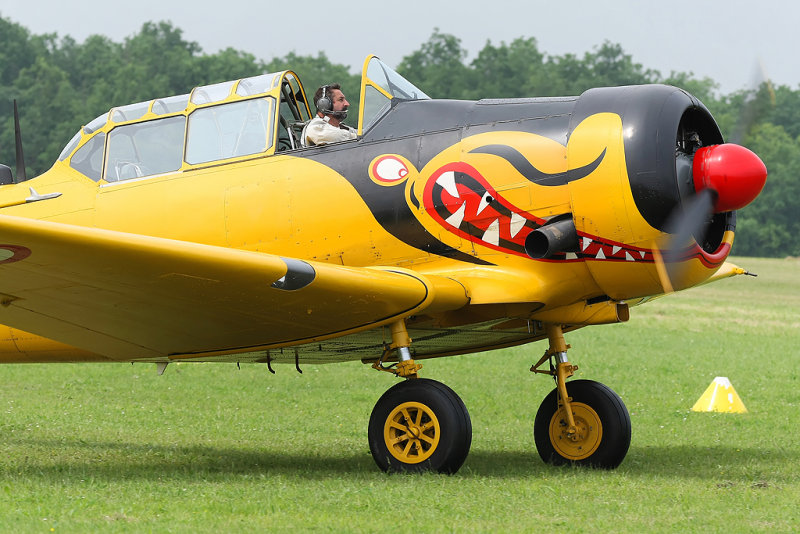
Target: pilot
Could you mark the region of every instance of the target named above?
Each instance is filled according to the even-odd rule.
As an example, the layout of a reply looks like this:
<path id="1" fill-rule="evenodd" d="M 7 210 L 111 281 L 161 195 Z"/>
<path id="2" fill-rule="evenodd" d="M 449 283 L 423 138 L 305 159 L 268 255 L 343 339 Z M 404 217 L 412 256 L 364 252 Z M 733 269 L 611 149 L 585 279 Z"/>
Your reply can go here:
<path id="1" fill-rule="evenodd" d="M 314 101 L 317 111 L 317 116 L 311 120 L 305 128 L 302 135 L 306 145 L 318 145 L 355 139 L 357 135 L 356 131 L 341 122 L 347 117 L 349 104 L 338 83 L 322 85 L 314 94 Z"/>

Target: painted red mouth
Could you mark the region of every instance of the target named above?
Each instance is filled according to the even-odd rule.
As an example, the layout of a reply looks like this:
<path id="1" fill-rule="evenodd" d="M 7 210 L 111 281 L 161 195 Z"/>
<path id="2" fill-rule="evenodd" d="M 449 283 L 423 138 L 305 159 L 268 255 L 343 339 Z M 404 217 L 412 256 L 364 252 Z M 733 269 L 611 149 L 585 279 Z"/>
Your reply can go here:
<path id="1" fill-rule="evenodd" d="M 424 207 L 437 222 L 450 232 L 471 242 L 502 252 L 528 258 L 524 246 L 526 237 L 534 230 L 544 225 L 548 221 L 533 216 L 504 199 L 474 167 L 462 162 L 455 162 L 444 166 L 431 175 L 426 184 L 423 199 Z M 591 260 L 652 263 L 654 259 L 652 250 L 632 246 L 579 232 L 579 249 L 570 253 L 560 253 L 542 261 L 580 261 Z M 713 254 L 707 254 L 695 246 L 687 252 L 687 257 L 697 257 L 708 267 L 718 265 L 725 257 L 730 247 L 726 244 Z"/>
<path id="2" fill-rule="evenodd" d="M 427 182 L 423 199 L 423 203 L 426 209 L 444 228 L 465 239 L 499 251 L 526 257 L 524 247 L 525 239 L 530 232 L 544 224 L 545 220 L 534 217 L 513 205 L 497 193 L 475 168 L 463 162 L 447 164 L 435 172 Z"/>

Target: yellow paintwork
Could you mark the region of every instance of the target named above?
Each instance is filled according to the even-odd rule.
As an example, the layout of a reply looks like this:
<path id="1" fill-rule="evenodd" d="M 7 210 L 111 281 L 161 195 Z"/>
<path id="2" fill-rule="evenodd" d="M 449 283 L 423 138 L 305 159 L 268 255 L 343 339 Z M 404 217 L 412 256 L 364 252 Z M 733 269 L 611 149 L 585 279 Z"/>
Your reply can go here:
<path id="1" fill-rule="evenodd" d="M 386 448 L 394 458 L 406 464 L 418 464 L 428 459 L 436 452 L 441 436 L 440 424 L 436 415 L 427 405 L 417 402 L 410 401 L 397 405 L 386 418 L 383 435 Z"/>
<path id="2" fill-rule="evenodd" d="M 0 326 L 0 362 L 4 363 L 47 362 L 56 363 L 84 361 L 94 361 L 101 362 L 114 361 L 113 359 L 39 336 L 5 326 Z"/>
<path id="3" fill-rule="evenodd" d="M 559 455 L 571 461 L 577 461 L 587 458 L 596 452 L 602 442 L 603 434 L 603 427 L 602 422 L 593 408 L 585 403 L 577 402 L 572 402 L 568 404 L 571 409 L 571 419 L 574 419 L 574 432 L 568 433 L 569 425 L 565 423 L 568 415 L 565 407 L 561 406 L 553 415 L 549 427 L 549 432 L 552 445 Z"/>
<path id="4" fill-rule="evenodd" d="M 608 240 L 649 249 L 654 241 L 662 234 L 646 222 L 636 208 L 632 195 L 626 169 L 622 123 L 619 116 L 603 112 L 591 117 L 576 128 L 567 147 L 569 160 L 575 158 L 579 161 L 590 161 L 602 150 L 606 149 L 606 155 L 598 169 L 590 177 L 570 183 L 571 202 L 572 212 L 581 215 L 575 219 L 577 232 L 604 237 Z M 617 300 L 661 293 L 661 288 L 658 276 L 654 276 L 655 268 L 654 264 L 631 263 L 613 264 L 601 261 L 587 261 L 586 265 L 592 276 L 603 288 L 606 294 Z"/>
<path id="5" fill-rule="evenodd" d="M 574 129 L 567 145 L 526 132 L 494 132 L 468 136 L 438 153 L 419 170 L 401 154 L 390 155 L 406 170 L 396 181 L 386 181 L 368 171 L 375 184 L 401 189 L 419 224 L 440 242 L 491 264 L 481 265 L 426 253 L 399 240 L 381 225 L 349 181 L 334 170 L 314 160 L 278 151 L 279 121 L 274 119 L 271 146 L 260 153 L 193 165 L 183 161 L 178 171 L 117 182 L 93 181 L 70 167 L 70 158 L 98 132 L 107 134 L 118 126 L 167 117 L 182 117 L 209 106 L 261 97 L 280 102 L 283 81 L 305 96 L 294 72 L 286 71 L 259 77 L 263 92 L 237 94 L 244 81 L 220 84 L 222 96 L 207 104 L 194 100 L 203 88 L 195 89 L 185 110 L 155 114 L 156 101 L 143 104 L 148 111 L 136 119 L 116 122 L 113 108 L 104 124 L 90 133 L 83 132 L 77 145 L 47 172 L 25 183 L 0 187 L 0 243 L 23 245 L 32 251 L 30 258 L 0 265 L 3 305 L 0 309 L 0 323 L 26 330 L 5 329 L 0 337 L 0 362 L 31 361 L 211 359 L 302 344 L 356 333 L 424 313 L 444 327 L 480 320 L 531 320 L 575 326 L 628 320 L 626 300 L 638 301 L 664 292 L 655 263 L 632 261 L 536 261 L 467 239 L 443 226 L 425 207 L 424 188 L 439 169 L 458 161 L 492 178 L 491 187 L 508 202 L 539 220 L 572 213 L 579 233 L 649 252 L 664 236 L 646 222 L 636 209 L 626 171 L 621 117 L 608 113 L 593 114 Z M 601 165 L 588 176 L 561 186 L 540 186 L 526 179 L 505 159 L 472 150 L 489 144 L 506 144 L 535 159 L 536 167 L 546 173 L 561 173 L 591 164 L 605 150 Z M 288 269 L 282 258 L 299 259 L 313 266 L 317 276 L 313 285 L 293 293 L 270 288 Z M 692 259 L 685 288 L 710 278 L 717 269 Z M 392 96 L 365 75 L 362 81 L 359 133 L 363 133 L 364 96 L 369 86 L 388 99 Z M 32 187 L 38 195 L 61 193 L 58 197 L 28 203 Z M 585 301 L 605 295 L 612 300 L 590 305 Z M 727 268 L 719 277 L 740 273 Z M 488 309 L 502 314 L 487 318 Z"/>
<path id="6" fill-rule="evenodd" d="M 437 309 L 460 308 L 468 302 L 463 286 L 445 277 L 425 276 L 404 269 L 357 268 L 310 262 L 316 273 L 314 283 L 295 293 L 276 290 L 270 284 L 285 275 L 288 266 L 277 256 L 198 244 L 7 216 L 0 218 L 0 235 L 25 244 L 32 252 L 27 259 L 4 265 L 0 323 L 14 324 L 32 333 L 57 332 L 59 340 L 117 360 L 150 360 L 167 357 L 177 358 L 265 349 L 324 339 L 379 326 L 430 307 Z M 0 351 L 0 358 L 15 362 L 16 344 L 10 337 Z M 135 331 L 147 331 L 146 339 L 129 337 Z"/>
<path id="7" fill-rule="evenodd" d="M 588 325 L 611 324 L 621 322 L 626 322 L 629 318 L 628 304 L 621 302 L 608 301 L 595 304 L 587 304 L 584 300 L 573 304 L 548 310 L 540 311 L 531 314 L 532 318 L 546 323 L 563 324 L 575 324 Z"/>

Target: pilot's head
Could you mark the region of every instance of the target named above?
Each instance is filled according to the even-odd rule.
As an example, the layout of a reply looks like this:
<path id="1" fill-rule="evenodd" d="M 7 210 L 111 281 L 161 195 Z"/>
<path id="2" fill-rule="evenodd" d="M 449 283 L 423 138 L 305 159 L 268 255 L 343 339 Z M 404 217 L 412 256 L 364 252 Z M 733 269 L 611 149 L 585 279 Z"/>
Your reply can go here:
<path id="1" fill-rule="evenodd" d="M 314 96 L 314 103 L 318 113 L 321 116 L 327 116 L 338 121 L 344 120 L 347 116 L 347 111 L 349 107 L 349 103 L 341 90 L 341 86 L 337 83 L 322 85 L 316 92 Z"/>

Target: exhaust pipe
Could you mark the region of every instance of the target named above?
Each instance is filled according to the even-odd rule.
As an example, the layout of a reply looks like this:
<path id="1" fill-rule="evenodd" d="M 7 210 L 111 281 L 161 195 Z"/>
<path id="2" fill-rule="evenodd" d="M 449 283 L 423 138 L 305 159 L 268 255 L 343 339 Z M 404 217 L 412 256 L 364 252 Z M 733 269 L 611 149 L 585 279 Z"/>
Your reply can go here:
<path id="1" fill-rule="evenodd" d="M 562 252 L 578 252 L 578 238 L 576 229 L 573 221 L 571 217 L 551 222 L 535 230 L 528 235 L 524 244 L 525 251 L 532 259 L 545 259 Z"/>

